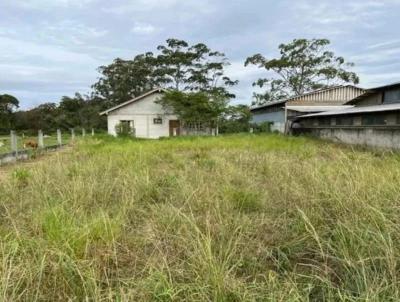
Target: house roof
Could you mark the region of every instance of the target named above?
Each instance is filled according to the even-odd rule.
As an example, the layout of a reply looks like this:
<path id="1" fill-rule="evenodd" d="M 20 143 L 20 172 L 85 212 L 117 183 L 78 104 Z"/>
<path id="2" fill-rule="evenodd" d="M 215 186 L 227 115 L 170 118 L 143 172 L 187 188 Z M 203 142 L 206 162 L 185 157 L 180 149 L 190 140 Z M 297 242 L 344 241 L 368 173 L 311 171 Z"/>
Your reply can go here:
<path id="1" fill-rule="evenodd" d="M 152 90 L 137 97 L 122 103 L 106 110 L 100 113 L 100 115 L 107 115 L 108 113 L 120 108 L 126 106 L 130 104 L 138 101 L 150 95 L 155 93 L 159 93 L 166 92 L 166 90 L 162 88 L 156 88 Z"/>
<path id="2" fill-rule="evenodd" d="M 310 117 L 328 116 L 343 115 L 351 114 L 364 113 L 373 113 L 378 112 L 391 111 L 400 110 L 400 103 L 395 103 L 397 104 L 378 105 L 370 106 L 356 107 L 345 109 L 331 111 L 309 114 L 297 117 L 298 119 Z"/>
<path id="3" fill-rule="evenodd" d="M 250 109 L 251 111 L 265 108 L 280 104 L 284 104 L 287 102 L 295 100 L 303 97 L 328 91 L 340 88 L 351 87 L 358 89 L 363 89 L 359 87 L 352 85 L 336 85 L 338 86 L 334 86 L 320 89 L 309 92 L 299 95 L 295 96 L 282 100 L 271 102 L 269 102 L 260 106 L 254 107 Z"/>

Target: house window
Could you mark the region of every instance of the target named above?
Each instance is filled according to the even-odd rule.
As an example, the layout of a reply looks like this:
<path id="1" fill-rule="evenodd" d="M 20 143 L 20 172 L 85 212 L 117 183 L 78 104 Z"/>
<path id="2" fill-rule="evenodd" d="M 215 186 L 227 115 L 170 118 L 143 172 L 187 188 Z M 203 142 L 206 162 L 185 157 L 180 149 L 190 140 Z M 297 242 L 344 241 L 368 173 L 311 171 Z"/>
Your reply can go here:
<path id="1" fill-rule="evenodd" d="M 153 124 L 162 124 L 163 121 L 162 118 L 154 118 L 153 120 Z"/>
<path id="2" fill-rule="evenodd" d="M 336 125 L 346 126 L 350 126 L 353 125 L 353 117 L 344 116 L 340 116 L 336 118 Z"/>

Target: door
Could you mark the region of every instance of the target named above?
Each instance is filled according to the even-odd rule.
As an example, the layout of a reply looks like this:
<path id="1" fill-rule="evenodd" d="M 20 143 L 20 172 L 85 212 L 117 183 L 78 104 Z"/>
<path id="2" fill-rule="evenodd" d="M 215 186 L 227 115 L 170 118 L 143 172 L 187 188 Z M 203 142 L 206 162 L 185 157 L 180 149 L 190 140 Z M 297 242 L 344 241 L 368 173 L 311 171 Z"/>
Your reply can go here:
<path id="1" fill-rule="evenodd" d="M 169 123 L 169 135 L 172 136 L 179 136 L 180 134 L 180 124 L 179 120 L 170 120 Z"/>

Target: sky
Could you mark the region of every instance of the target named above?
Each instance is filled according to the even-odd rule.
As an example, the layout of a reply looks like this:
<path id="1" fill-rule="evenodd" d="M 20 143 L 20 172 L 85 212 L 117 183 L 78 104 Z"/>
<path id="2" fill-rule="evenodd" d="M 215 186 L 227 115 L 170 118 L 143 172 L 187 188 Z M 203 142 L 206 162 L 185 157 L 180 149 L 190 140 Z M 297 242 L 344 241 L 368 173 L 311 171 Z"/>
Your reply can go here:
<path id="1" fill-rule="evenodd" d="M 331 42 L 330 48 L 337 54 L 356 64 L 353 70 L 360 74 L 360 87 L 369 87 L 400 81 L 400 0 L 321 0 L 317 1 L 303 0 L 132 0 L 0 0 L 0 94 L 7 93 L 18 97 L 22 109 L 28 109 L 45 102 L 58 102 L 63 95 L 71 96 L 76 92 L 89 93 L 92 85 L 99 76 L 97 67 L 111 63 L 117 57 L 128 59 L 146 51 L 153 51 L 168 38 L 184 39 L 190 43 L 205 42 L 211 49 L 224 52 L 231 62 L 226 74 L 240 83 L 232 90 L 237 96 L 233 103 L 250 104 L 253 90 L 251 82 L 266 75 L 265 70 L 244 66 L 245 58 L 259 52 L 268 58 L 276 57 L 279 43 L 286 43 L 296 38 L 328 38 Z"/>

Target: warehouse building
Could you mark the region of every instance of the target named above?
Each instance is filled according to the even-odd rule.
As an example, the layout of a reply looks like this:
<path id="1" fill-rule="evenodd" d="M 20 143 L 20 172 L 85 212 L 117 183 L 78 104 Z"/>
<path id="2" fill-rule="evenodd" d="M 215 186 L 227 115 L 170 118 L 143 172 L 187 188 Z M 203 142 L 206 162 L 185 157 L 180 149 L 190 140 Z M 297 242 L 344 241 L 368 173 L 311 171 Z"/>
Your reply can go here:
<path id="1" fill-rule="evenodd" d="M 345 86 L 336 86 L 318 90 L 275 102 L 270 102 L 263 105 L 251 109 L 252 115 L 252 122 L 258 124 L 266 122 L 272 123 L 271 130 L 277 130 L 283 132 L 290 127 L 291 121 L 300 115 L 350 108 L 355 105 L 347 104 L 349 101 L 361 96 L 366 92 L 362 89 L 352 85 L 347 85 Z"/>
<path id="2" fill-rule="evenodd" d="M 294 118 L 291 128 L 291 132 L 295 134 L 308 134 L 319 137 L 349 144 L 365 145 L 376 147 L 395 148 L 400 149 L 400 82 L 369 89 L 363 94 L 347 102 L 346 105 L 355 107 L 304 115 Z"/>

